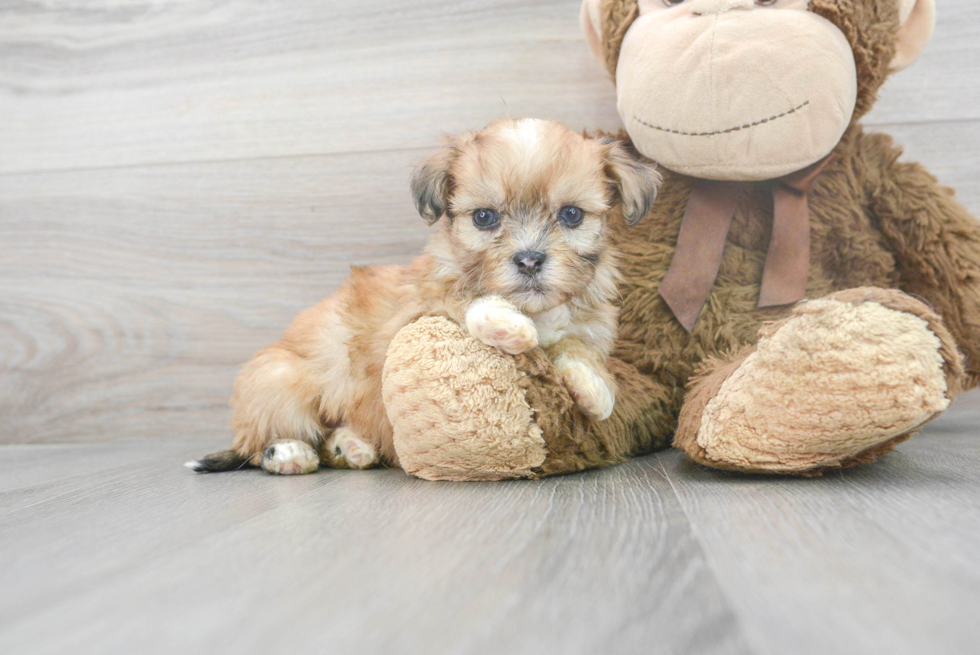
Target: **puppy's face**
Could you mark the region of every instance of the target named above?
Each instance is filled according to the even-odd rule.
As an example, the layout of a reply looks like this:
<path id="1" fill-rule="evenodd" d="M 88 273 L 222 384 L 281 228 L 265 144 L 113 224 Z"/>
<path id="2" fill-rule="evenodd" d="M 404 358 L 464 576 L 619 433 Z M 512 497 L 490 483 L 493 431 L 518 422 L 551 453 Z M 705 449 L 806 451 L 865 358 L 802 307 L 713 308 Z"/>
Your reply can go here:
<path id="1" fill-rule="evenodd" d="M 463 134 L 420 166 L 412 183 L 420 213 L 432 223 L 445 214 L 447 218 L 430 249 L 441 262 L 447 275 L 457 277 L 461 286 L 477 295 L 501 295 L 529 314 L 545 311 L 599 286 L 604 294 L 616 283 L 613 257 L 606 247 L 607 223 L 622 218 L 635 223 L 647 213 L 655 197 L 659 177 L 650 165 L 635 160 L 616 142 L 586 139 L 555 122 L 525 119 L 497 121 L 480 132 Z"/>

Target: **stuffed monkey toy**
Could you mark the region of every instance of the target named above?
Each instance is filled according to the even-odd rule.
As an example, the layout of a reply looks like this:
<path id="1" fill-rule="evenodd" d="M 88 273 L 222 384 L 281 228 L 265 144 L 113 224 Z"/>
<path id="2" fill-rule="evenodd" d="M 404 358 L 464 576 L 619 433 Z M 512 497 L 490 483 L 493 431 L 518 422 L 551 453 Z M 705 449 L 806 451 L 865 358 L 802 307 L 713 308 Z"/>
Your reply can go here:
<path id="1" fill-rule="evenodd" d="M 536 477 L 616 463 L 672 444 L 703 465 L 745 472 L 807 475 L 875 460 L 945 410 L 955 395 L 980 381 L 980 226 L 922 166 L 898 161 L 901 151 L 886 135 L 865 133 L 857 121 L 870 109 L 886 76 L 914 61 L 932 35 L 934 0 L 584 0 L 581 17 L 586 40 L 615 81 L 624 136 L 641 155 L 659 163 L 665 178 L 659 200 L 639 226 L 614 228 L 623 274 L 619 340 L 608 366 L 618 380 L 614 415 L 601 423 L 579 413 L 552 366 L 539 351 L 511 358 L 481 344 L 444 319 L 425 317 L 403 328 L 389 348 L 384 377 L 384 395 L 401 467 L 427 479 L 492 479 Z"/>

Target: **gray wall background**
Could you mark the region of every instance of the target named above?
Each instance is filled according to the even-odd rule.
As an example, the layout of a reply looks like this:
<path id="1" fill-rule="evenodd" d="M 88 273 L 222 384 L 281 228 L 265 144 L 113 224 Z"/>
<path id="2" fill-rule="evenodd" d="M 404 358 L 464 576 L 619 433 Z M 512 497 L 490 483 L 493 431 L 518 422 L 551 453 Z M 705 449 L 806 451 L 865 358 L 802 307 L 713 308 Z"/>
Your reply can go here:
<path id="1" fill-rule="evenodd" d="M 408 261 L 423 245 L 427 230 L 412 209 L 407 183 L 411 164 L 433 147 L 440 133 L 478 127 L 503 115 L 552 117 L 576 128 L 618 129 L 613 85 L 591 57 L 577 30 L 578 0 L 421 0 L 408 3 L 367 3 L 350 0 L 296 0 L 287 3 L 247 0 L 26 2 L 0 4 L 0 443 L 83 442 L 167 437 L 210 438 L 229 432 L 227 401 L 238 365 L 279 333 L 298 310 L 331 292 L 352 265 Z M 980 208 L 980 4 L 972 0 L 940 0 L 937 34 L 922 60 L 890 81 L 865 125 L 891 133 L 907 147 L 907 157 L 925 162 L 978 215 Z"/>

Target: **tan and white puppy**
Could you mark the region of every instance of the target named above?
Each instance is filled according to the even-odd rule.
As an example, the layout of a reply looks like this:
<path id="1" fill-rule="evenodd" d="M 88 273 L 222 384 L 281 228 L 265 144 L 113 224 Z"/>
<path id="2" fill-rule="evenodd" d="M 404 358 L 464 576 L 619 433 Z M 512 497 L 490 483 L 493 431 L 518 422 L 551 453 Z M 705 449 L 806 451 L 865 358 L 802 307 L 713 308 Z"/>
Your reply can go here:
<path id="1" fill-rule="evenodd" d="M 334 296 L 301 313 L 278 342 L 261 351 L 239 374 L 232 399 L 234 448 L 187 464 L 196 471 L 230 470 L 251 464 L 279 474 L 312 472 L 321 462 L 334 467 L 365 468 L 381 463 L 397 464 L 390 427 L 382 400 L 382 373 L 387 347 L 397 331 L 421 315 L 444 315 L 458 322 L 480 341 L 514 355 L 542 346 L 558 368 L 582 411 L 600 421 L 610 417 L 615 399 L 615 382 L 604 365 L 616 336 L 617 255 L 607 243 L 607 225 L 614 220 L 639 221 L 651 208 L 660 178 L 652 166 L 636 159 L 613 140 L 584 138 L 556 122 L 526 119 L 496 121 L 481 131 L 458 135 L 418 166 L 411 184 L 418 210 L 429 224 L 439 224 L 424 254 L 409 265 L 357 268 Z"/>

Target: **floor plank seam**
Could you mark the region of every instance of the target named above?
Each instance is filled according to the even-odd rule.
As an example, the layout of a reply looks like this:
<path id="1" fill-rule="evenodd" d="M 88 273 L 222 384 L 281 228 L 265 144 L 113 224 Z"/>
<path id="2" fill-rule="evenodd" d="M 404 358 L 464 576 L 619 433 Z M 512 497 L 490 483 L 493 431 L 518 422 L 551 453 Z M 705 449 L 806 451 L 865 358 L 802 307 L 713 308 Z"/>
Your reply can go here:
<path id="1" fill-rule="evenodd" d="M 683 512 L 694 539 L 697 544 L 705 565 L 710 572 L 719 591 L 729 609 L 737 620 L 740 632 L 757 655 L 773 655 L 764 647 L 765 641 L 762 635 L 755 634 L 740 608 L 734 602 L 731 595 L 725 586 L 714 562 L 708 552 L 706 544 L 690 514 L 686 505 L 664 464 L 663 455 L 658 455 L 657 462 L 659 467 L 674 494 L 678 504 Z"/>
<path id="2" fill-rule="evenodd" d="M 390 153 L 412 152 L 417 151 L 421 154 L 431 151 L 435 146 L 435 141 L 432 146 L 405 146 L 385 148 L 309 153 L 299 153 L 268 155 L 259 155 L 234 158 L 211 158 L 165 161 L 130 162 L 123 164 L 115 164 L 102 166 L 0 170 L 0 178 L 52 174 L 71 174 L 96 172 L 148 169 L 183 166 L 212 165 L 284 160 L 326 158 L 350 156 L 366 156 Z"/>
<path id="3" fill-rule="evenodd" d="M 859 124 L 865 128 L 884 129 L 893 127 L 908 126 L 916 126 L 967 125 L 976 123 L 980 123 L 980 117 L 964 118 L 930 119 L 901 121 L 888 121 L 884 122 L 872 121 L 861 121 Z"/>

